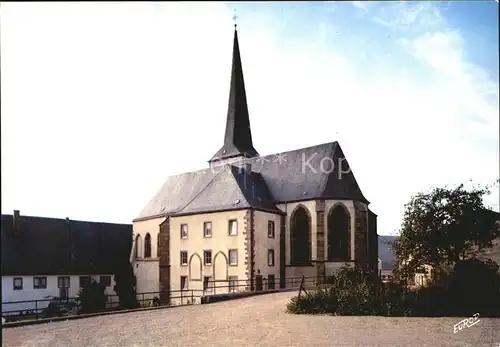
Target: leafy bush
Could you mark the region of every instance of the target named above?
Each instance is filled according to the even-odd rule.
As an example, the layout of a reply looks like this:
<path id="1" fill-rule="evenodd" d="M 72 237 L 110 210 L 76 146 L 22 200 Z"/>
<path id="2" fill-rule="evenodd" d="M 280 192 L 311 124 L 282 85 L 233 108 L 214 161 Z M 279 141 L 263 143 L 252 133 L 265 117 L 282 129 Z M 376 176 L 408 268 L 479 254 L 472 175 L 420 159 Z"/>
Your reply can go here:
<path id="1" fill-rule="evenodd" d="M 78 314 L 79 309 L 76 302 L 61 298 L 57 297 L 52 297 L 47 307 L 42 310 L 42 317 L 48 318 L 53 317 L 60 317 L 65 316 L 74 315 Z"/>
<path id="2" fill-rule="evenodd" d="M 318 289 L 304 294 L 300 296 L 293 297 L 287 304 L 286 310 L 290 313 L 303 314 L 331 314 L 336 312 L 337 304 L 337 297 L 331 292 L 331 288 L 318 288 Z"/>
<path id="3" fill-rule="evenodd" d="M 159 298 L 160 297 L 154 297 L 153 300 L 153 306 L 156 307 L 161 306 L 161 302 Z"/>
<path id="4" fill-rule="evenodd" d="M 294 313 L 327 314 L 347 315 L 374 314 L 377 310 L 378 303 L 376 299 L 377 287 L 376 283 L 370 282 L 367 275 L 358 267 L 354 267 L 344 266 L 328 279 L 323 287 L 320 287 L 299 297 L 294 297 L 287 305 L 287 312 Z"/>
<path id="5" fill-rule="evenodd" d="M 404 286 L 396 283 L 384 283 L 379 286 L 378 299 L 377 297 L 378 305 L 378 314 L 389 316 L 407 316 L 411 315 L 413 311 L 412 308 L 416 299 L 416 292 L 409 290 Z"/>
<path id="6" fill-rule="evenodd" d="M 450 315 L 467 316 L 471 316 L 478 311 L 483 316 L 500 316 L 500 276 L 498 264 L 490 260 L 484 261 L 476 259 L 467 259 L 457 263 L 451 276 L 447 294 L 449 305 L 448 310 Z"/>
<path id="7" fill-rule="evenodd" d="M 442 277 L 439 283 L 433 283 L 428 287 L 409 290 L 405 286 L 393 283 L 383 284 L 379 282 L 369 281 L 367 276 L 358 268 L 345 267 L 338 270 L 335 275 L 328 279 L 326 285 L 313 291 L 292 298 L 287 304 L 286 309 L 288 313 L 305 314 L 367 315 L 378 314 L 388 316 L 426 316 L 430 317 L 449 316 L 471 317 L 474 313 L 489 317 L 500 317 L 500 274 L 496 263 L 489 261 L 484 262 L 476 259 L 469 259 L 458 262 L 454 268 L 452 273 Z"/>

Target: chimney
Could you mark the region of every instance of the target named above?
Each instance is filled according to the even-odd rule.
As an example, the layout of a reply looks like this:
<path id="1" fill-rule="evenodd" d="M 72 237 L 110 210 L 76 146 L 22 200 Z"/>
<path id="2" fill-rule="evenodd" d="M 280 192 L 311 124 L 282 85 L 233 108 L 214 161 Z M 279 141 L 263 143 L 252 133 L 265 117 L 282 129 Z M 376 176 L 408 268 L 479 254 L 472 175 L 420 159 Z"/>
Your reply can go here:
<path id="1" fill-rule="evenodd" d="M 18 210 L 14 210 L 13 215 L 13 229 L 15 232 L 19 232 L 20 230 L 20 211 Z"/>

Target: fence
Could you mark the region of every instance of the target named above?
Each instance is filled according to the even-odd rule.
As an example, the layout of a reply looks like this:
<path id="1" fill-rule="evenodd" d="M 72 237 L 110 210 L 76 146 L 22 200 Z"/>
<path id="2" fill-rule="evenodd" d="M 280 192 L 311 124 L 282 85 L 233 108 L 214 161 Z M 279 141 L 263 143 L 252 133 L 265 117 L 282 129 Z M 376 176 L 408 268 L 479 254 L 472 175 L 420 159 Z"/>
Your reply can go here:
<path id="1" fill-rule="evenodd" d="M 213 295 L 240 292 L 266 291 L 270 290 L 287 289 L 298 289 L 304 279 L 304 286 L 314 287 L 321 282 L 323 278 L 299 276 L 299 277 L 275 278 L 271 280 L 261 277 L 256 276 L 253 280 L 246 279 L 227 281 L 228 280 L 210 281 L 207 286 L 203 291 L 204 295 Z M 225 286 L 224 283 L 228 283 Z"/>
<path id="2" fill-rule="evenodd" d="M 182 306 L 202 303 L 204 298 L 237 293 L 262 292 L 270 292 L 282 289 L 298 289 L 313 288 L 323 282 L 324 278 L 310 277 L 295 277 L 267 279 L 257 275 L 253 280 L 244 279 L 227 281 L 209 281 L 203 283 L 203 289 L 172 290 L 168 292 L 151 292 L 137 293 L 137 300 L 141 307 L 170 306 Z M 56 316 L 73 315 L 78 314 L 79 298 L 60 298 L 52 297 L 47 299 L 6 302 L 2 302 L 2 316 L 8 321 L 13 321 L 50 318 Z M 118 295 L 107 295 L 105 311 L 113 311 L 120 310 Z M 11 306 L 16 309 L 7 309 Z"/>
<path id="3" fill-rule="evenodd" d="M 2 302 L 2 316 L 8 322 L 24 320 L 35 320 L 59 316 L 74 315 L 78 314 L 79 304 L 79 298 L 63 298 L 52 297 L 44 299 L 6 302 Z M 163 304 L 159 301 L 159 297 L 164 293 L 158 292 L 137 293 L 137 301 L 142 308 L 158 306 L 176 306 L 194 303 L 196 298 L 199 298 L 203 294 L 195 290 L 186 290 L 182 291 L 178 290 L 176 291 L 170 291 L 170 295 L 171 299 L 181 299 L 181 304 Z M 119 304 L 118 295 L 107 295 L 104 312 L 121 310 Z M 15 308 L 9 310 L 9 306 Z"/>

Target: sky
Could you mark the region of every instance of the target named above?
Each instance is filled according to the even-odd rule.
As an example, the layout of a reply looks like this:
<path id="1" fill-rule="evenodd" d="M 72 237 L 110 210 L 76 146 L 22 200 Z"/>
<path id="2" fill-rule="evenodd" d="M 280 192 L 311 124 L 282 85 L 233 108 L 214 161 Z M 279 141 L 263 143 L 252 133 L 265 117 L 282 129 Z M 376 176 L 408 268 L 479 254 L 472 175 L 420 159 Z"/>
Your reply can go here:
<path id="1" fill-rule="evenodd" d="M 209 160 L 222 144 L 226 120 L 233 37 L 233 13 L 237 14 L 239 38 L 254 145 L 262 156 L 338 140 L 362 191 L 378 217 L 378 234 L 395 235 L 400 227 L 405 205 L 416 192 L 463 183 L 490 184 L 499 177 L 499 71 L 498 2 L 358 2 L 202 3 L 120 2 L 2 3 L 0 8 L 1 52 L 1 163 L 2 213 L 10 215 L 15 208 L 25 215 L 123 223 L 131 223 L 170 175 L 207 168 Z M 498 212 L 498 186 L 484 203 Z"/>

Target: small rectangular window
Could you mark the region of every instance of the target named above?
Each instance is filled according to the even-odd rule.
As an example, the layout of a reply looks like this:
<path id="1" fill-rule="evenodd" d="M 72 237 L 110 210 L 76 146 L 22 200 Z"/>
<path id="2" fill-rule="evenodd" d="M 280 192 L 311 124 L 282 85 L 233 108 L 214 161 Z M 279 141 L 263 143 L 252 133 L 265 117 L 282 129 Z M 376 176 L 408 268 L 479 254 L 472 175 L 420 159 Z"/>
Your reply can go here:
<path id="1" fill-rule="evenodd" d="M 204 265 L 211 265 L 212 263 L 212 251 L 210 250 L 205 250 L 204 253 Z"/>
<path id="2" fill-rule="evenodd" d="M 208 238 L 212 237 L 212 223 L 210 222 L 204 222 L 203 227 L 204 233 L 204 237 Z"/>
<path id="3" fill-rule="evenodd" d="M 238 283 L 238 276 L 229 276 L 229 292 L 235 292 L 237 291 Z"/>
<path id="4" fill-rule="evenodd" d="M 106 287 L 110 287 L 111 285 L 111 276 L 100 276 L 100 283 L 101 283 Z"/>
<path id="5" fill-rule="evenodd" d="M 181 276 L 180 279 L 180 289 L 183 290 L 188 290 L 188 277 L 186 276 Z"/>
<path id="6" fill-rule="evenodd" d="M 229 264 L 233 266 L 239 265 L 238 264 L 238 251 L 234 249 L 230 250 L 229 251 Z"/>
<path id="7" fill-rule="evenodd" d="M 183 239 L 187 239 L 188 237 L 188 225 L 186 224 L 181 224 L 181 238 Z"/>
<path id="8" fill-rule="evenodd" d="M 23 278 L 21 277 L 17 277 L 13 278 L 13 289 L 16 290 L 22 290 L 23 288 Z"/>
<path id="9" fill-rule="evenodd" d="M 268 221 L 268 238 L 275 238 L 275 225 L 274 221 Z"/>
<path id="10" fill-rule="evenodd" d="M 236 236 L 238 232 L 237 225 L 237 220 L 229 220 L 229 235 L 234 236 L 235 234 Z"/>
<path id="11" fill-rule="evenodd" d="M 80 276 L 79 279 L 79 286 L 80 288 L 84 288 L 89 285 L 90 285 L 91 281 L 91 277 L 89 276 Z"/>
<path id="12" fill-rule="evenodd" d="M 34 277 L 34 289 L 45 289 L 47 286 L 47 278 L 45 277 Z"/>
<path id="13" fill-rule="evenodd" d="M 58 288 L 69 288 L 70 286 L 70 277 L 68 276 L 61 276 L 59 277 L 58 278 Z"/>
<path id="14" fill-rule="evenodd" d="M 269 251 L 268 249 L 268 266 L 274 266 L 274 250 L 270 249 Z"/>
<path id="15" fill-rule="evenodd" d="M 180 264 L 183 266 L 187 266 L 188 264 L 188 252 L 186 251 L 181 251 L 180 254 Z"/>
<path id="16" fill-rule="evenodd" d="M 203 290 L 209 292 L 213 291 L 212 290 L 212 281 L 210 276 L 205 276 L 203 282 Z"/>

